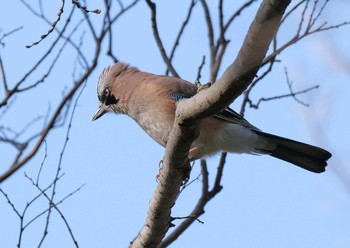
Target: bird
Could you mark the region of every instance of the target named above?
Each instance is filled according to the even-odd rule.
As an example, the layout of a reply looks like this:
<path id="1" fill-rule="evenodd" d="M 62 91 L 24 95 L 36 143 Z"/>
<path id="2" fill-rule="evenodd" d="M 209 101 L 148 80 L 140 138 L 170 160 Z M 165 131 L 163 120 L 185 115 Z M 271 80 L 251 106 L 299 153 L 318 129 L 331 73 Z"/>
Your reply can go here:
<path id="1" fill-rule="evenodd" d="M 163 75 L 158 75 L 142 71 L 124 62 L 118 62 L 110 66 L 106 67 L 98 78 L 97 91 L 99 106 L 92 118 L 93 122 L 107 113 L 122 114 L 129 116 L 154 140 L 162 146 L 165 147 L 174 122 L 177 102 L 191 97 L 197 93 L 197 86 L 180 78 Z M 200 121 L 199 136 L 192 142 L 188 157 L 192 161 L 197 159 L 209 157 L 221 152 L 236 153 L 244 153 L 260 155 L 266 154 L 290 163 L 312 172 L 319 173 L 325 171 L 328 159 L 332 156 L 330 152 L 318 147 L 293 140 L 264 132 L 251 124 L 244 118 L 233 110 L 228 107 L 217 114 L 206 118 Z"/>

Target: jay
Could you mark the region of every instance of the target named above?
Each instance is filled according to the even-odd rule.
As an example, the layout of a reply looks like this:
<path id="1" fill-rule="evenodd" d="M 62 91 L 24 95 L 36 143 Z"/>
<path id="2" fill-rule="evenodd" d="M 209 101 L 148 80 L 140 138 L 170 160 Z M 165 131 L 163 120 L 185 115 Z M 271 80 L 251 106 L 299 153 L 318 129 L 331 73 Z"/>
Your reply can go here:
<path id="1" fill-rule="evenodd" d="M 143 130 L 159 144 L 165 147 L 167 142 L 168 136 L 172 128 L 175 116 L 176 102 L 182 99 L 191 97 L 197 93 L 197 88 L 194 84 L 178 78 L 143 72 L 123 62 L 119 62 L 104 69 L 99 77 L 97 91 L 99 102 L 99 107 L 93 117 L 93 122 L 108 112 L 119 114 L 125 114 L 134 119 Z M 229 107 L 214 116 L 203 119 L 200 124 L 200 134 L 192 144 L 188 157 L 193 160 L 221 152 L 237 153 L 266 154 L 291 163 L 307 170 L 318 173 L 323 172 L 327 164 L 327 160 L 331 157 L 331 153 L 321 148 L 285 138 L 263 132 L 251 124 L 241 116 Z"/>

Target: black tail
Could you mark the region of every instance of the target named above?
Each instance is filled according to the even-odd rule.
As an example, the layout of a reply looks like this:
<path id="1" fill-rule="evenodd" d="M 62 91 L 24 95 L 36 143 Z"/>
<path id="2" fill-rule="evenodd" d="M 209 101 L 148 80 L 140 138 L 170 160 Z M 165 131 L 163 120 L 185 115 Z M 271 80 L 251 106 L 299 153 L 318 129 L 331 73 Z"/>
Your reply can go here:
<path id="1" fill-rule="evenodd" d="M 278 158 L 296 165 L 300 167 L 313 172 L 318 173 L 324 172 L 327 165 L 327 161 L 332 155 L 331 153 L 321 148 L 303 143 L 285 138 L 262 132 L 256 131 L 263 140 L 268 142 L 268 146 L 275 147 L 272 149 L 256 148 L 260 151 L 268 154 L 274 157 Z"/>

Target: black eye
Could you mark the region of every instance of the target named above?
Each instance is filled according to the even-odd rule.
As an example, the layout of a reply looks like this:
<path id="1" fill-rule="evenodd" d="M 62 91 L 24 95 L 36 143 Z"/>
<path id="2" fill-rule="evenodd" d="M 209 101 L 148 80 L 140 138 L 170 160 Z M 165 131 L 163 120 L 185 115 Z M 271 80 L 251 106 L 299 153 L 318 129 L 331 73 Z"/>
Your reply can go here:
<path id="1" fill-rule="evenodd" d="M 104 92 L 104 94 L 107 98 L 110 94 L 109 89 L 106 88 Z"/>

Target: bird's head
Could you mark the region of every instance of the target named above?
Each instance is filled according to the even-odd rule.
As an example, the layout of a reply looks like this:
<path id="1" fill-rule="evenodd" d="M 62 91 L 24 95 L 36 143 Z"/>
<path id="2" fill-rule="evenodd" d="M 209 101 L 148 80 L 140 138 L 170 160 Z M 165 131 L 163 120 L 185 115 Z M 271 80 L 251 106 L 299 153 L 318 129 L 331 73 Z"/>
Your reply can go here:
<path id="1" fill-rule="evenodd" d="M 118 84 L 120 84 L 120 79 L 121 75 L 127 71 L 129 66 L 126 63 L 119 62 L 111 66 L 104 69 L 99 77 L 97 89 L 97 94 L 99 101 L 99 106 L 96 112 L 93 116 L 92 120 L 94 121 L 103 116 L 106 112 L 120 113 L 124 113 L 125 111 L 123 107 L 120 103 L 120 98 L 117 94 L 118 90 Z"/>

